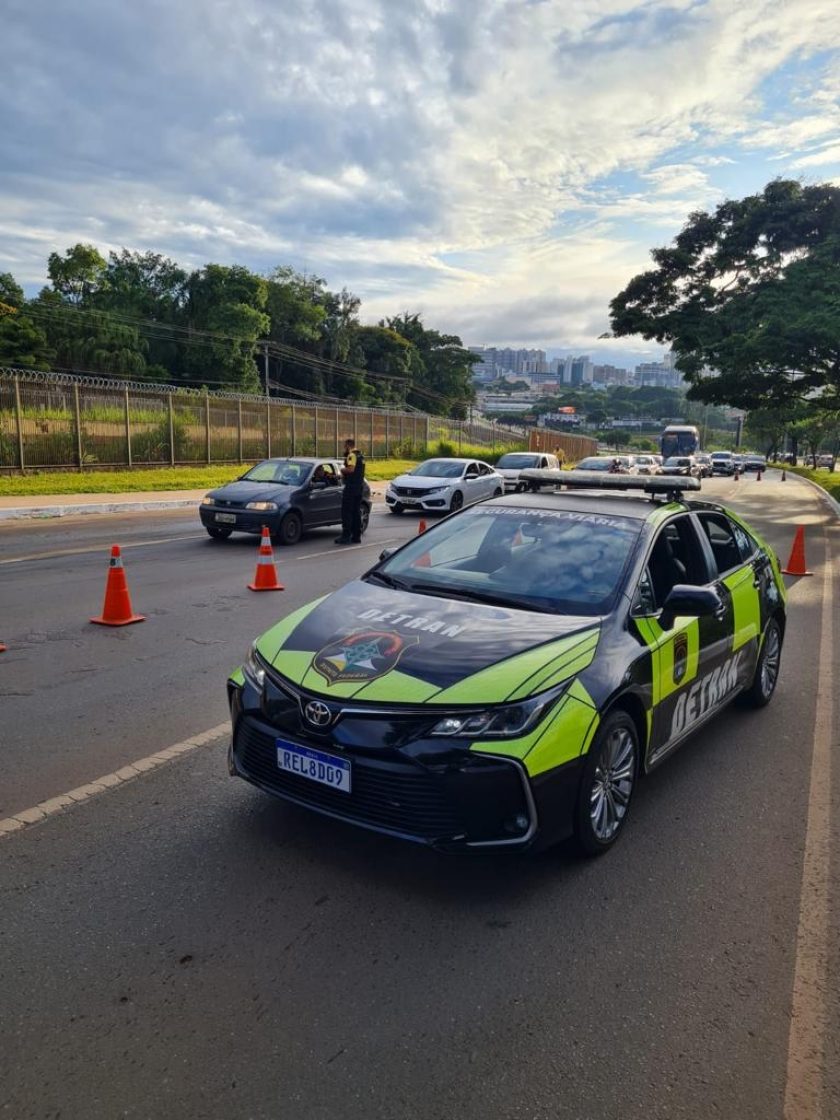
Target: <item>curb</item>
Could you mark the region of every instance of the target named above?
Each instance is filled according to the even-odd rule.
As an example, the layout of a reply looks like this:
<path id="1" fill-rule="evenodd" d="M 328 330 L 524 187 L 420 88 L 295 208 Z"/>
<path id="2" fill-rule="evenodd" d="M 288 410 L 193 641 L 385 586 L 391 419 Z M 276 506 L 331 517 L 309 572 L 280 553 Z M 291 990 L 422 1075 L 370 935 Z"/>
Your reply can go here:
<path id="1" fill-rule="evenodd" d="M 87 503 L 80 505 L 69 505 L 34 507 L 11 507 L 0 510 L 0 520 L 35 519 L 48 519 L 74 515 L 114 513 L 124 512 L 158 510 L 180 508 L 197 508 L 199 499 L 190 499 L 186 500 L 172 500 L 157 502 L 117 502 Z"/>
<path id="2" fill-rule="evenodd" d="M 840 520 L 840 503 L 818 483 L 806 477 L 795 472 L 791 472 L 795 477 L 816 489 L 824 501 L 829 507 L 836 517 Z"/>

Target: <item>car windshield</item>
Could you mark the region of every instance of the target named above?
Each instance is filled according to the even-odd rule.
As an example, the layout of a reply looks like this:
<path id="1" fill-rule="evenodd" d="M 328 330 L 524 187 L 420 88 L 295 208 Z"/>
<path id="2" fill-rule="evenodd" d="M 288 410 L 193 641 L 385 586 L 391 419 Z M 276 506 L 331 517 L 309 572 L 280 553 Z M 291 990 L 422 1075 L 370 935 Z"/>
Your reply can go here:
<path id="1" fill-rule="evenodd" d="M 431 459 L 420 464 L 407 473 L 417 476 L 443 478 L 459 478 L 464 471 L 464 462 L 443 459 Z"/>
<path id="2" fill-rule="evenodd" d="M 312 464 L 293 460 L 267 460 L 258 464 L 241 477 L 243 481 L 281 485 L 297 486 L 304 482 L 312 468 Z"/>
<path id="3" fill-rule="evenodd" d="M 730 452 L 717 452 L 712 454 L 710 458 L 720 460 L 727 460 L 733 457 Z"/>
<path id="4" fill-rule="evenodd" d="M 664 464 L 665 468 L 669 466 L 674 467 L 682 467 L 690 465 L 690 459 L 682 457 L 669 457 Z"/>
<path id="5" fill-rule="evenodd" d="M 524 469 L 536 467 L 539 460 L 539 456 L 531 454 L 517 453 L 510 453 L 502 456 L 498 461 L 496 465 L 498 469 Z"/>
<path id="6" fill-rule="evenodd" d="M 641 531 L 641 520 L 570 509 L 478 505 L 414 538 L 366 578 L 396 581 L 395 586 L 444 598 L 463 599 L 540 612 L 577 615 L 596 615 L 608 612 L 623 584 L 623 574 Z"/>

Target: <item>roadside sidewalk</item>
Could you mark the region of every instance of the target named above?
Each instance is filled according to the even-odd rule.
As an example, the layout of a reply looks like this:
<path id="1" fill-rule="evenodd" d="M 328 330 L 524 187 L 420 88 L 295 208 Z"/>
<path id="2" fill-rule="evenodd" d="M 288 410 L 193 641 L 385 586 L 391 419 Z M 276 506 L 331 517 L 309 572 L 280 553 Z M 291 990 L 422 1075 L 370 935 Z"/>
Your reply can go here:
<path id="1" fill-rule="evenodd" d="M 208 491 L 204 488 L 197 490 L 151 491 L 109 494 L 105 493 L 32 496 L 0 496 L 0 521 L 30 518 L 43 519 L 69 516 L 162 510 L 181 508 L 195 508 Z M 371 482 L 370 487 L 374 500 L 382 500 L 387 482 Z"/>

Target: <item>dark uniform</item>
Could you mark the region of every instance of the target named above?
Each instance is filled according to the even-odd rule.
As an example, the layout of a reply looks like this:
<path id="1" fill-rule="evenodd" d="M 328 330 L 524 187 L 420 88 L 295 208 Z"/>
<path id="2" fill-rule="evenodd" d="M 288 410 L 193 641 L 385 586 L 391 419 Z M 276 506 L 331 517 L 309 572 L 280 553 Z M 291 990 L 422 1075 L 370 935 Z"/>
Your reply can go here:
<path id="1" fill-rule="evenodd" d="M 343 477 L 344 488 L 342 498 L 342 534 L 336 543 L 360 543 L 362 530 L 361 523 L 361 505 L 364 487 L 365 469 L 365 458 L 358 448 L 350 448 L 345 455 Z"/>

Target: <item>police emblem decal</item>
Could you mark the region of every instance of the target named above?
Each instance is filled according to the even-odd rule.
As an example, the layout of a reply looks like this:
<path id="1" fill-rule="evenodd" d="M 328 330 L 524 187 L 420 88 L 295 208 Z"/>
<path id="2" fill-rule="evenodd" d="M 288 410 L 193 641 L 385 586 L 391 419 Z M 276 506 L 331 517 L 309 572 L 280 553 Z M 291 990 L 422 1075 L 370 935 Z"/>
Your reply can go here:
<path id="1" fill-rule="evenodd" d="M 342 682 L 356 682 L 363 683 L 377 679 L 393 669 L 407 650 L 419 644 L 419 636 L 406 639 L 394 632 L 364 630 L 335 639 L 320 650 L 313 657 L 312 666 L 330 685 Z"/>
<path id="2" fill-rule="evenodd" d="M 684 632 L 676 635 L 673 642 L 673 678 L 675 684 L 680 684 L 685 676 L 688 664 L 688 637 Z"/>

